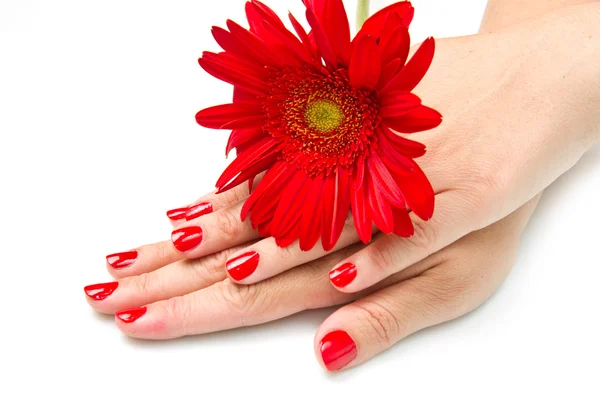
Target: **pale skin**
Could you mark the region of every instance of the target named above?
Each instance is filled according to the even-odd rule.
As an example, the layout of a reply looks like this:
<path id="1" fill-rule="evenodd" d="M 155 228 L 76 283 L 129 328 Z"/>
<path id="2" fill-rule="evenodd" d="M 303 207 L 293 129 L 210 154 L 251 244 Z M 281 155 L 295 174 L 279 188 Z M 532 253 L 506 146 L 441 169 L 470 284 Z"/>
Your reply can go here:
<path id="1" fill-rule="evenodd" d="M 96 311 L 107 313 L 146 305 L 149 311 L 142 318 L 128 325 L 116 318 L 116 325 L 127 335 L 147 339 L 166 339 L 262 323 L 305 310 L 353 302 L 340 308 L 325 320 L 315 335 L 315 357 L 324 366 L 319 349 L 320 340 L 330 331 L 343 330 L 356 342 L 357 354 L 344 368 L 356 366 L 418 330 L 459 317 L 479 306 L 498 288 L 511 269 L 524 230 L 543 190 L 573 165 L 600 137 L 600 34 L 600 3 L 591 1 L 557 1 L 490 0 L 481 28 L 486 34 L 437 41 L 435 61 L 416 93 L 445 116 L 443 125 L 433 130 L 412 135 L 412 139 L 425 143 L 430 151 L 418 161 L 436 190 L 436 210 L 432 220 L 425 222 L 413 218 L 417 234 L 407 239 L 377 234 L 369 245 L 360 244 L 352 226 L 348 224 L 335 250 L 327 254 L 318 246 L 306 253 L 293 246 L 279 250 L 272 239 L 259 239 L 249 225 L 239 221 L 239 209 L 247 193 L 245 186 L 220 195 L 210 194 L 195 202 L 211 201 L 214 212 L 178 226 L 200 225 L 207 236 L 201 245 L 186 253 L 178 253 L 169 241 L 140 247 L 137 261 L 130 267 L 118 270 L 108 266 L 109 272 L 120 281 L 114 294 L 101 301 L 87 300 Z M 256 272 L 242 282 L 233 283 L 226 273 L 225 261 L 250 249 L 259 252 L 261 260 Z M 358 267 L 357 279 L 341 289 L 329 283 L 328 271 L 349 260 Z"/>

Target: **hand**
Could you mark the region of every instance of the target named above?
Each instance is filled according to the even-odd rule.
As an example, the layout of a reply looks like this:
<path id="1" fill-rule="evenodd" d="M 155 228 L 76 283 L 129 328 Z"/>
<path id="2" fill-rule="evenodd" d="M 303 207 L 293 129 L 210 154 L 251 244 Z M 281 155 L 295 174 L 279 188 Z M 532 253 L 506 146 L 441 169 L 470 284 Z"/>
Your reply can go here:
<path id="1" fill-rule="evenodd" d="M 331 371 L 360 364 L 407 336 L 419 330 L 460 316 L 474 309 L 492 294 L 508 273 L 515 257 L 521 233 L 537 203 L 536 198 L 511 215 L 483 230 L 472 233 L 439 252 L 359 293 L 341 293 L 328 283 L 326 277 L 331 266 L 360 249 L 363 245 L 354 245 L 254 285 L 237 285 L 227 278 L 223 263 L 236 249 L 231 249 L 200 259 L 169 262 L 180 257 L 168 241 L 138 248 L 138 258 L 130 268 L 118 270 L 109 265 L 108 270 L 113 274 L 136 271 L 132 276 L 122 278 L 113 283 L 87 286 L 88 302 L 97 312 L 116 314 L 115 323 L 128 336 L 147 339 L 167 339 L 228 329 L 272 321 L 304 310 L 320 308 L 355 301 L 332 314 L 320 327 L 315 337 L 315 352 L 320 363 Z"/>

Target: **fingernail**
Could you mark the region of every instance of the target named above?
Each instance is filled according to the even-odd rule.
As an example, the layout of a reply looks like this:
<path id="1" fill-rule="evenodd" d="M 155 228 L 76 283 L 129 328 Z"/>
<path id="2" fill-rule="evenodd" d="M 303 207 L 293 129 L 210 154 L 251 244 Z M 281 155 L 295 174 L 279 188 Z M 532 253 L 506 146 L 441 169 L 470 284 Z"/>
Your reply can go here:
<path id="1" fill-rule="evenodd" d="M 121 311 L 116 313 L 117 318 L 118 318 L 125 323 L 131 323 L 135 321 L 145 314 L 147 310 L 148 309 L 144 306 L 142 307 L 129 309 Z"/>
<path id="2" fill-rule="evenodd" d="M 167 211 L 166 216 L 170 219 L 174 221 L 184 219 L 188 210 L 187 206 L 184 208 L 178 208 Z"/>
<path id="3" fill-rule="evenodd" d="M 226 268 L 230 276 L 236 281 L 240 281 L 246 278 L 252 274 L 256 269 L 259 262 L 260 257 L 258 253 L 254 251 L 252 251 L 240 255 L 227 261 L 226 264 Z"/>
<path id="4" fill-rule="evenodd" d="M 357 274 L 357 270 L 355 265 L 351 263 L 345 263 L 330 271 L 329 276 L 330 280 L 335 287 L 341 288 L 346 286 L 354 280 Z"/>
<path id="5" fill-rule="evenodd" d="M 136 250 L 132 251 L 117 253 L 106 256 L 106 259 L 109 265 L 117 269 L 128 267 L 136 261 L 138 254 Z"/>
<path id="6" fill-rule="evenodd" d="M 191 226 L 178 229 L 173 231 L 171 239 L 176 249 L 181 252 L 186 252 L 193 249 L 199 245 L 202 241 L 203 235 L 202 229 L 198 226 Z"/>
<path id="7" fill-rule="evenodd" d="M 323 337 L 320 343 L 320 350 L 323 361 L 326 367 L 330 371 L 336 371 L 341 369 L 347 365 L 357 357 L 357 350 L 355 342 L 352 339 L 345 331 L 338 330 L 330 332 Z"/>
<path id="8" fill-rule="evenodd" d="M 213 211 L 212 204 L 207 202 L 203 202 L 205 203 L 200 203 L 196 205 L 189 207 L 185 216 L 186 220 L 188 221 L 199 217 L 203 215 L 211 213 Z"/>
<path id="9" fill-rule="evenodd" d="M 114 292 L 118 286 L 118 282 L 110 282 L 108 283 L 104 283 L 91 285 L 84 287 L 84 290 L 87 295 L 94 300 L 103 300 Z"/>

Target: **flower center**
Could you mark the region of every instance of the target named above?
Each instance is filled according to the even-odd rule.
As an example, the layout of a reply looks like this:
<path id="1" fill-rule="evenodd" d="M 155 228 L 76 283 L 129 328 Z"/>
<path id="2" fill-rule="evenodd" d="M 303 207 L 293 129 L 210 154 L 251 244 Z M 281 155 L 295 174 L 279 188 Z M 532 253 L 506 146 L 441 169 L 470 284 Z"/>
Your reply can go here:
<path id="1" fill-rule="evenodd" d="M 306 171 L 309 176 L 326 175 L 330 174 L 338 167 L 351 168 L 357 159 L 366 157 L 374 144 L 374 131 L 380 120 L 378 100 L 372 91 L 364 91 L 351 86 L 346 70 L 328 71 L 316 71 L 310 68 L 291 68 L 272 72 L 271 77 L 271 91 L 263 100 L 263 107 L 269 117 L 264 129 L 280 143 L 279 149 L 282 159 L 289 162 Z"/>
<path id="2" fill-rule="evenodd" d="M 319 100 L 309 104 L 306 109 L 305 116 L 309 127 L 321 133 L 329 133 L 335 130 L 341 125 L 343 118 L 343 114 L 341 108 L 336 104 L 327 100 Z"/>

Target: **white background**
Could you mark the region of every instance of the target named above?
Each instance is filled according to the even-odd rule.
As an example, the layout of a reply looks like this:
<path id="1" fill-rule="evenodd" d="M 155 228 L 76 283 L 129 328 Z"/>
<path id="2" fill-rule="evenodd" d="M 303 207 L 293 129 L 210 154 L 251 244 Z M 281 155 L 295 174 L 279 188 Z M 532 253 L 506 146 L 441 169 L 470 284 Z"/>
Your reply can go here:
<path id="1" fill-rule="evenodd" d="M 163 211 L 182 205 L 209 191 L 226 162 L 223 156 L 227 133 L 203 129 L 195 124 L 194 115 L 200 108 L 229 101 L 230 89 L 201 70 L 195 61 L 203 49 L 215 49 L 209 27 L 231 18 L 242 22 L 243 0 L 195 1 L 83 1 L 1 0 L 0 5 L 0 277 L 0 364 L 0 399 L 43 398 L 87 399 L 282 398 L 364 398 L 382 395 L 405 399 L 600 398 L 598 380 L 600 353 L 598 311 L 600 273 L 598 229 L 600 196 L 600 147 L 587 154 L 574 169 L 559 179 L 546 193 L 525 234 L 518 263 L 503 287 L 488 303 L 466 317 L 414 335 L 362 367 L 334 375 L 322 372 L 313 356 L 313 333 L 331 309 L 305 313 L 263 326 L 160 343 L 129 340 L 114 327 L 112 319 L 94 314 L 84 300 L 83 285 L 111 280 L 104 267 L 104 254 L 168 238 L 171 229 Z M 417 11 L 412 33 L 414 39 L 475 33 L 486 2 L 482 0 L 413 0 Z M 300 0 L 269 1 L 280 14 L 290 9 L 302 17 Z M 373 8 L 380 8 L 385 1 L 374 1 Z M 347 1 L 350 11 L 356 2 Z"/>

